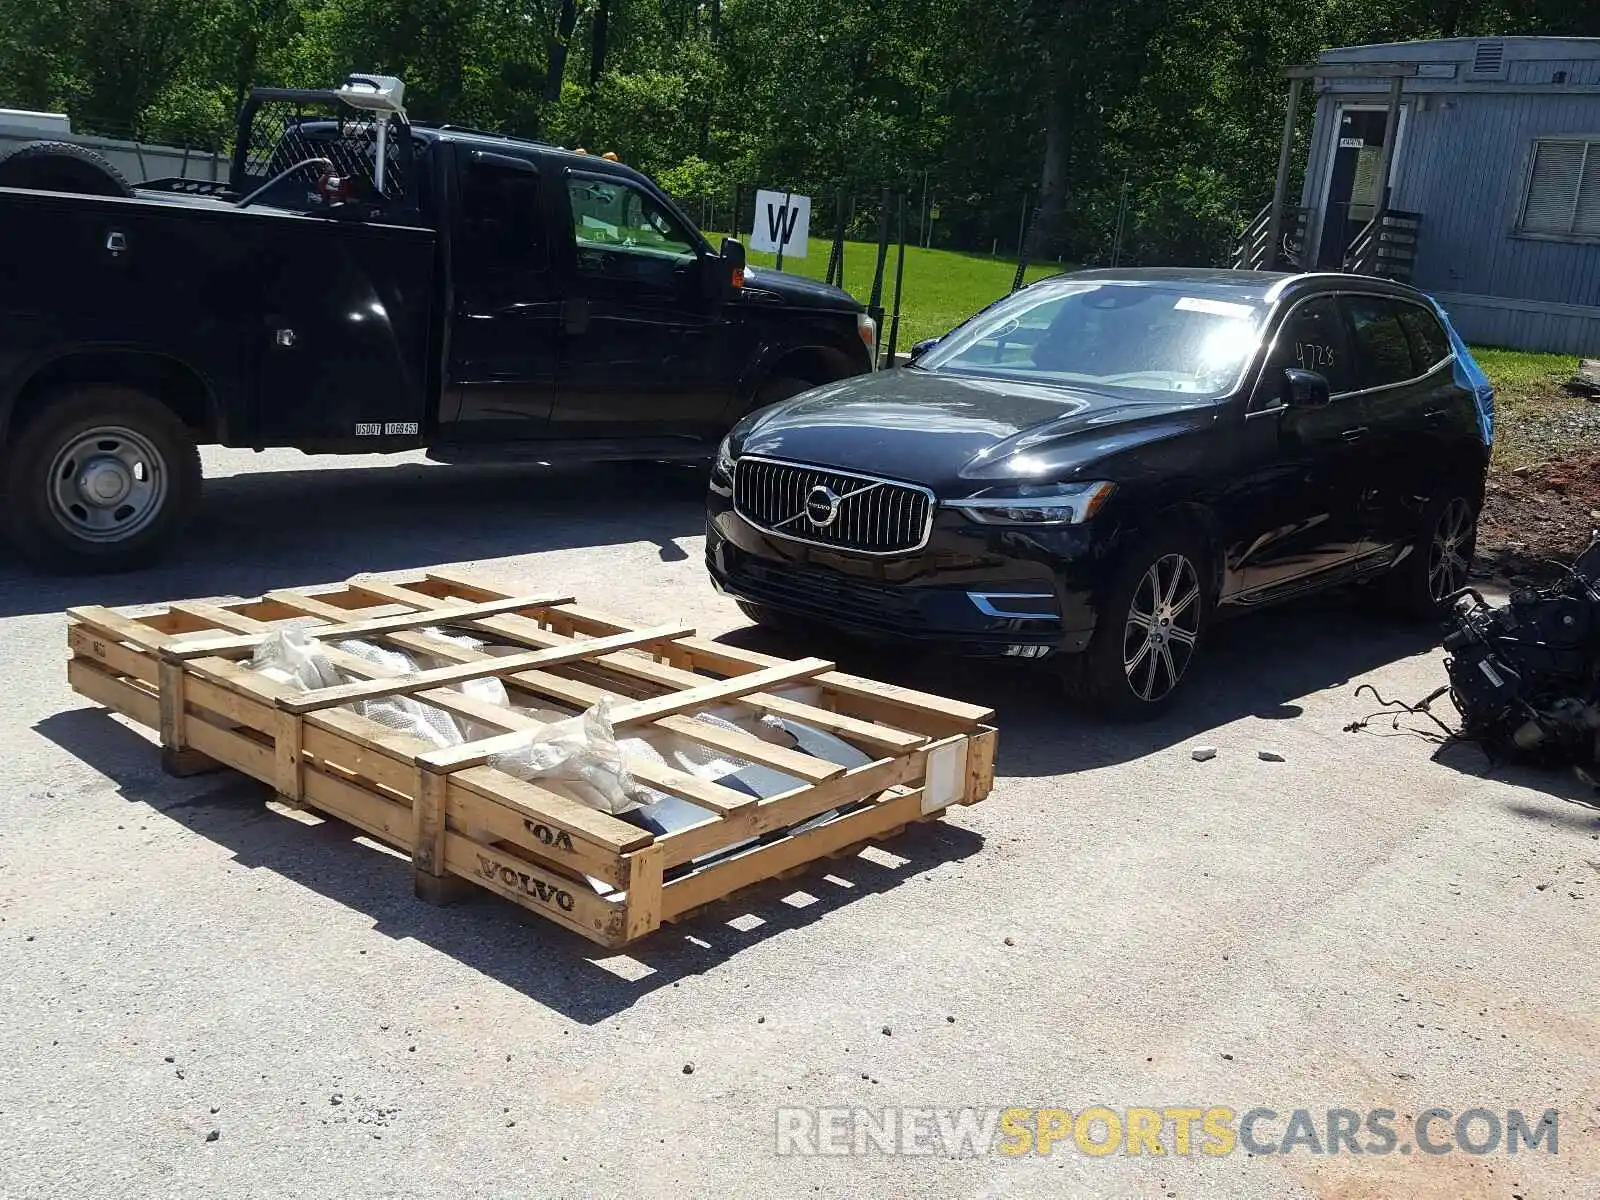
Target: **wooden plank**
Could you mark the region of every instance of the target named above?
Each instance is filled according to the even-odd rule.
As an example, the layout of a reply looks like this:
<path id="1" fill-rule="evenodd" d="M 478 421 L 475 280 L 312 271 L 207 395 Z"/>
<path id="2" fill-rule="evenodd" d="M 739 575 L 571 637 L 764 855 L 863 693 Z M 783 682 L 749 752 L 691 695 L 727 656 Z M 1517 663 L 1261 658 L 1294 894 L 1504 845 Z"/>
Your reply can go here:
<path id="1" fill-rule="evenodd" d="M 977 803 L 989 795 L 993 787 L 997 744 L 997 729 L 986 728 L 972 736 L 968 757 L 968 776 L 965 798 L 960 802 L 967 805 Z"/>
<path id="2" fill-rule="evenodd" d="M 259 702 L 232 689 L 218 686 L 206 678 L 190 673 L 186 681 L 186 697 L 191 708 L 214 713 L 232 722 L 266 733 L 273 733 L 281 714 L 268 703 Z"/>
<path id="3" fill-rule="evenodd" d="M 659 928 L 662 919 L 664 858 L 661 847 L 657 845 L 629 854 L 625 860 L 627 868 L 626 880 L 623 885 L 626 892 L 624 921 L 622 936 L 623 942 L 631 942 Z"/>
<path id="4" fill-rule="evenodd" d="M 673 693 L 620 706 L 612 714 L 613 724 L 619 728 L 709 707 L 778 685 L 801 681 L 834 669 L 833 663 L 817 658 L 805 658 Z"/>
<path id="5" fill-rule="evenodd" d="M 619 945 L 624 938 L 624 910 L 620 904 L 595 895 L 587 886 L 492 847 L 484 846 L 459 835 L 446 832 L 444 862 L 448 870 L 605 946 Z"/>
<path id="6" fill-rule="evenodd" d="M 993 710 L 928 693 L 831 670 L 813 679 L 828 693 L 850 703 L 837 705 L 838 709 L 903 730 L 941 737 L 992 721 Z M 667 649 L 686 654 L 694 667 L 734 676 L 782 665 L 787 659 L 696 637 L 680 639 Z M 565 605 L 550 615 L 595 632 L 632 627 L 626 620 L 581 604 Z"/>
<path id="7" fill-rule="evenodd" d="M 67 609 L 66 614 L 69 619 L 86 625 L 112 639 L 128 642 L 148 650 L 159 650 L 169 641 L 168 636 L 146 624 L 102 606 L 78 606 Z"/>
<path id="8" fill-rule="evenodd" d="M 413 835 L 411 810 L 372 791 L 318 770 L 307 769 L 303 778 L 304 802 L 312 808 L 345 822 L 386 843 L 409 853 Z"/>
<path id="9" fill-rule="evenodd" d="M 357 701 L 413 692 L 420 688 L 440 687 L 537 666 L 567 662 L 610 650 L 668 640 L 693 632 L 691 627 L 680 625 L 664 625 L 637 632 L 575 642 L 564 646 L 501 657 L 490 657 L 478 662 L 457 664 L 383 679 L 375 679 L 311 691 L 300 695 L 281 697 L 278 703 L 286 712 L 308 713 Z"/>
<path id="10" fill-rule="evenodd" d="M 504 841 L 515 845 L 538 860 L 545 860 L 566 870 L 600 878 L 620 887 L 626 884 L 620 845 L 635 851 L 653 843 L 653 834 L 540 787 L 478 768 L 491 778 L 486 788 L 481 778 L 470 784 L 463 779 L 473 771 L 447 775 L 446 811 L 449 828 L 476 841 Z M 604 820 L 624 831 L 594 833 L 596 819 Z"/>
<path id="11" fill-rule="evenodd" d="M 853 844 L 920 818 L 921 789 L 915 789 L 889 795 L 874 805 L 803 833 L 792 835 L 745 854 L 665 884 L 663 891 L 662 920 L 669 920 L 712 901 Z"/>
<path id="12" fill-rule="evenodd" d="M 274 735 L 274 787 L 280 796 L 297 805 L 303 801 L 303 785 L 302 781 L 304 766 L 301 744 L 302 723 L 299 717 L 285 713 L 279 713 Z"/>
<path id="13" fill-rule="evenodd" d="M 101 705 L 117 712 L 142 725 L 154 729 L 159 726 L 159 700 L 157 696 L 101 669 L 91 660 L 84 658 L 73 658 L 67 664 L 68 682 L 72 690 Z"/>
<path id="14" fill-rule="evenodd" d="M 199 628 L 208 628 L 237 633 L 267 632 L 273 628 L 267 623 L 218 605 L 202 602 L 174 602 L 168 608 L 173 614 L 184 614 L 199 624 Z"/>
<path id="15" fill-rule="evenodd" d="M 414 760 L 417 752 L 430 748 L 427 742 L 386 728 L 352 713 L 335 710 L 306 717 L 302 734 L 302 750 L 321 760 L 336 764 L 360 776 L 384 785 L 409 798 L 416 785 Z"/>
<path id="16" fill-rule="evenodd" d="M 319 626 L 306 626 L 301 631 L 308 637 L 319 640 L 342 640 L 380 637 L 384 634 L 423 627 L 443 621 L 462 622 L 519 610 L 539 608 L 564 602 L 571 597 L 539 596 L 492 601 Z M 216 656 L 237 656 L 251 651 L 271 634 L 270 630 L 223 637 L 184 639 L 165 647 L 164 654 L 180 659 Z"/>
<path id="17" fill-rule="evenodd" d="M 413 826 L 412 858 L 416 875 L 440 876 L 445 873 L 444 852 L 445 848 L 448 776 L 419 768 L 412 808 Z"/>
<path id="18" fill-rule="evenodd" d="M 218 763 L 230 766 L 270 786 L 274 784 L 275 768 L 273 747 L 254 741 L 238 732 L 221 729 L 197 718 L 187 723 L 186 736 L 190 747 Z"/>
<path id="19" fill-rule="evenodd" d="M 335 623 L 350 621 L 353 609 L 298 590 L 288 589 L 277 589 L 264 594 L 262 601 L 284 611 L 286 615 L 313 616 Z"/>
<path id="20" fill-rule="evenodd" d="M 763 765 L 811 783 L 819 782 L 843 774 L 847 767 L 788 747 L 767 742 L 750 733 L 730 730 L 684 715 L 675 715 L 662 718 L 655 722 L 657 727 L 729 755 Z"/>
<path id="21" fill-rule="evenodd" d="M 814 785 L 800 787 L 767 799 L 721 820 L 711 820 L 664 835 L 656 840 L 665 847 L 665 867 L 672 868 L 742 840 L 801 823 L 835 807 L 869 798 L 891 787 L 921 780 L 926 756 L 918 750 L 896 759 L 887 759 L 855 768 L 832 780 Z"/>
<path id="22" fill-rule="evenodd" d="M 744 697 L 739 703 L 808 723 L 831 732 L 869 752 L 908 750 L 928 740 L 926 734 L 914 733 L 766 693 L 757 693 Z M 675 691 L 707 684 L 706 676 L 637 654 L 614 653 L 596 659 L 604 668 Z M 553 624 L 570 626 L 591 635 L 604 636 L 634 628 L 622 620 L 579 605 L 565 605 L 547 614 Z M 557 645 L 566 642 L 565 636 L 548 630 L 525 618 L 501 616 L 481 623 L 484 632 L 524 644 Z M 351 587 L 376 598 L 399 598 L 403 592 L 414 598 L 420 594 L 402 588 L 362 583 Z M 597 695 L 579 696 L 569 687 L 561 698 L 585 707 L 595 702 Z M 445 598 L 426 597 L 424 601 L 440 607 L 453 602 Z M 765 665 L 777 666 L 786 661 L 761 655 Z M 901 689 L 904 698 L 913 701 L 924 694 Z M 408 643 L 408 648 L 423 649 L 419 643 Z"/>
<path id="23" fill-rule="evenodd" d="M 925 735 L 907 732 L 774 695 L 759 694 L 745 698 L 744 703 L 766 713 L 795 720 L 829 732 L 865 750 L 892 753 L 913 749 L 929 741 Z"/>
<path id="24" fill-rule="evenodd" d="M 83 625 L 71 625 L 68 630 L 68 648 L 74 655 L 99 662 L 119 674 L 136 678 L 155 685 L 159 678 L 157 660 L 153 652 L 133 649 L 99 631 Z"/>

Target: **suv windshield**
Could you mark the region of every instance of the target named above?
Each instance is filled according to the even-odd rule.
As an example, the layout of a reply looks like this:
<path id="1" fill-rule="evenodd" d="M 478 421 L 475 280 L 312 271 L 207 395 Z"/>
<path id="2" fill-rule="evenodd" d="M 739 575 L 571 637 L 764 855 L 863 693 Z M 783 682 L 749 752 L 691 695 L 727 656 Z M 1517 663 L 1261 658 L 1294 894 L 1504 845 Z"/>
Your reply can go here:
<path id="1" fill-rule="evenodd" d="M 1084 386 L 1106 391 L 1167 394 L 1178 392 L 1201 397 L 1218 397 L 1234 389 L 1258 346 L 1267 305 L 1248 289 L 1170 281 L 1145 281 L 1064 279 L 1031 286 L 969 320 L 919 359 L 915 366 L 932 371 Z"/>

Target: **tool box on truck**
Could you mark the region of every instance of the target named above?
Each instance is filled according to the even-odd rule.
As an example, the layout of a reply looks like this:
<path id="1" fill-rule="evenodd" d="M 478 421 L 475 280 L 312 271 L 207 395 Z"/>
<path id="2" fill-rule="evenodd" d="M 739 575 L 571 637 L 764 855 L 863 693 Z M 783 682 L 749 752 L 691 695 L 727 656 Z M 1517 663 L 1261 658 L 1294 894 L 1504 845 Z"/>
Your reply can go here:
<path id="1" fill-rule="evenodd" d="M 996 735 L 983 708 L 846 674 L 821 659 L 786 660 L 704 639 L 683 625 L 639 626 L 556 595 L 521 593 L 452 571 L 433 570 L 399 582 L 358 580 L 328 588 L 273 591 L 251 601 L 177 602 L 132 611 L 90 606 L 69 609 L 69 679 L 73 690 L 159 733 L 165 767 L 179 775 L 230 767 L 267 784 L 287 803 L 335 817 L 412 856 L 418 895 L 439 901 L 474 883 L 605 946 L 620 946 L 719 898 L 984 798 L 992 785 Z M 519 757 L 558 723 L 602 711 L 631 783 L 652 802 L 619 814 L 589 805 L 567 782 L 511 773 Z M 331 669 L 339 682 L 314 688 L 251 665 L 286 630 Z M 453 742 L 372 718 L 376 705 L 390 701 L 465 734 Z M 481 684 L 496 681 L 508 703 L 485 697 Z"/>

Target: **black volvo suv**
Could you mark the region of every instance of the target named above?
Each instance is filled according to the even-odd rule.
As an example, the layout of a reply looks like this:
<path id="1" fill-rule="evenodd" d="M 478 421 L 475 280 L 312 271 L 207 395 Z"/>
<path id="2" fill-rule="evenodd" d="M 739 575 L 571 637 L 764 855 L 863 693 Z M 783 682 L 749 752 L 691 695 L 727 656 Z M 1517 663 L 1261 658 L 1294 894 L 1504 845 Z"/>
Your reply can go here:
<path id="1" fill-rule="evenodd" d="M 1388 281 L 1348 275 L 1152 269 L 1068 273 L 1000 300 L 917 354 L 909 368 L 832 383 L 748 415 L 720 448 L 710 487 L 706 560 L 714 582 L 763 625 L 809 619 L 872 637 L 921 640 L 964 653 L 1058 660 L 1073 689 L 1101 710 L 1128 716 L 1157 711 L 1177 692 L 1213 618 L 1341 582 L 1372 578 L 1405 610 L 1429 614 L 1467 580 L 1493 430 L 1492 390 L 1442 311 L 1422 293 Z"/>

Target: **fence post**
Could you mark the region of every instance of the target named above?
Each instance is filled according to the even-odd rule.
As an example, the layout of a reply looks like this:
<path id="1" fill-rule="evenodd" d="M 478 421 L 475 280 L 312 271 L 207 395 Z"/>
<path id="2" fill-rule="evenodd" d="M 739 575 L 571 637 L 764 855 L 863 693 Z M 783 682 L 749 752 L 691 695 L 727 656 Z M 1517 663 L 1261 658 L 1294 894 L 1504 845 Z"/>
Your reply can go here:
<path id="1" fill-rule="evenodd" d="M 1028 264 L 1028 253 L 1027 248 L 1031 233 L 1038 216 L 1039 207 L 1036 203 L 1029 214 L 1029 196 L 1025 193 L 1023 211 L 1024 219 L 1019 237 L 1019 246 L 1017 266 L 1010 291 L 1015 292 L 1022 287 Z"/>
<path id="2" fill-rule="evenodd" d="M 843 258 L 846 229 L 846 197 L 844 192 L 840 190 L 837 200 L 835 218 L 835 229 L 826 276 L 826 282 L 842 289 L 844 285 L 844 267 Z"/>
<path id="3" fill-rule="evenodd" d="M 889 211 L 891 190 L 886 186 L 881 189 L 877 252 L 876 263 L 868 308 L 868 312 L 880 331 L 883 327 L 883 313 L 882 301 L 883 279 L 887 258 L 889 234 Z"/>
<path id="4" fill-rule="evenodd" d="M 901 296 L 906 253 L 906 238 L 905 223 L 907 194 L 903 190 L 899 192 L 897 214 L 897 233 L 898 247 L 893 306 L 893 312 L 887 346 L 887 363 L 892 368 L 895 364 L 895 359 L 901 311 Z"/>

